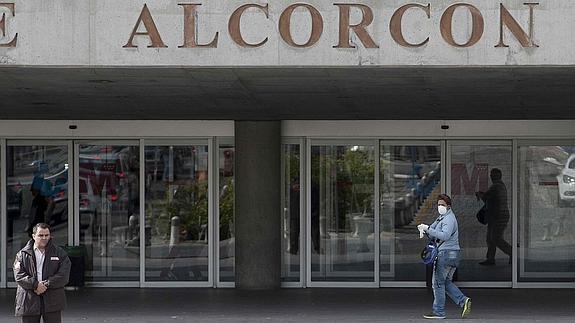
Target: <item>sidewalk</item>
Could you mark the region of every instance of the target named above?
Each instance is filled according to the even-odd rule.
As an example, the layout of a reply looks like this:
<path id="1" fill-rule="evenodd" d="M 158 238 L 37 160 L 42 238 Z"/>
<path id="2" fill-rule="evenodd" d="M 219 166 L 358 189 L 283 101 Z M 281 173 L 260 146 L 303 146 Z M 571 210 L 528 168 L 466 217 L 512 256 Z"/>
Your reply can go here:
<path id="1" fill-rule="evenodd" d="M 232 289 L 127 289 L 110 288 L 101 289 L 92 288 L 68 292 L 68 308 L 64 313 L 64 322 L 264 322 L 373 322 L 424 321 L 422 315 L 430 311 L 433 297 L 426 289 L 284 289 L 276 291 L 243 291 Z M 463 321 L 482 322 L 575 322 L 575 289 L 554 290 L 543 289 L 463 289 L 473 300 L 473 309 L 471 317 Z M 15 289 L 1 289 L 0 294 L 0 322 L 19 322 L 13 316 Z M 460 309 L 448 300 L 447 317 L 450 321 L 460 321 Z"/>

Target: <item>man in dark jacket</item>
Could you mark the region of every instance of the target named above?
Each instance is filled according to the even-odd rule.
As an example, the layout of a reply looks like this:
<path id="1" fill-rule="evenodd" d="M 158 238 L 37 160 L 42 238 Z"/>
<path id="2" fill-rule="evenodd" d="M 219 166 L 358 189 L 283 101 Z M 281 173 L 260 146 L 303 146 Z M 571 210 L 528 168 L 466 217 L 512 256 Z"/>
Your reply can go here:
<path id="1" fill-rule="evenodd" d="M 13 268 L 15 280 L 18 284 L 16 296 L 15 312 L 16 316 L 22 316 L 22 323 L 39 322 L 42 317 L 45 323 L 61 323 L 61 311 L 66 307 L 66 301 L 64 287 L 68 282 L 71 263 L 65 251 L 61 248 L 51 243 L 50 228 L 47 223 L 38 223 L 33 227 L 32 238 L 23 249 L 17 253 Z"/>
<path id="2" fill-rule="evenodd" d="M 487 242 L 488 248 L 485 260 L 478 264 L 488 266 L 495 265 L 495 259 L 496 249 L 499 248 L 510 257 L 510 264 L 511 262 L 512 246 L 505 240 L 503 236 L 510 218 L 510 214 L 507 203 L 507 190 L 505 185 L 502 180 L 502 173 L 500 169 L 495 168 L 490 171 L 490 176 L 492 183 L 487 192 L 476 192 L 477 198 L 483 200 L 486 208 L 487 228 Z"/>

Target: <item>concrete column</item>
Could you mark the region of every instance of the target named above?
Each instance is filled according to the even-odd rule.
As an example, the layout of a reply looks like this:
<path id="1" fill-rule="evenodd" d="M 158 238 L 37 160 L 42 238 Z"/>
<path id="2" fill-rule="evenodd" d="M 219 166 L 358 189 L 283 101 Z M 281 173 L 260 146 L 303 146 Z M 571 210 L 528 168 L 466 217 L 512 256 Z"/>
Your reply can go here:
<path id="1" fill-rule="evenodd" d="M 235 187 L 235 258 L 236 270 L 235 277 L 236 287 L 242 289 L 272 289 L 280 287 L 281 273 L 281 242 L 280 238 L 281 218 L 281 121 L 235 121 Z"/>

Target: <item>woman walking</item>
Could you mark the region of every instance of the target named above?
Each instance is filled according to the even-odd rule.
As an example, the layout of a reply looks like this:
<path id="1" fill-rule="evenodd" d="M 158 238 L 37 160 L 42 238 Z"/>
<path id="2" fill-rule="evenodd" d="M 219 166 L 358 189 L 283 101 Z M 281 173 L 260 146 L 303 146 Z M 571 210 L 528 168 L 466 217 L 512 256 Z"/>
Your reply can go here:
<path id="1" fill-rule="evenodd" d="M 417 227 L 438 243 L 438 255 L 434 263 L 432 285 L 434 294 L 433 311 L 429 314 L 423 316 L 427 319 L 445 319 L 445 293 L 459 306 L 463 309 L 461 315 L 463 319 L 471 313 L 471 299 L 463 294 L 459 288 L 452 281 L 453 275 L 458 267 L 460 259 L 460 248 L 458 238 L 458 225 L 456 217 L 451 208 L 451 198 L 445 194 L 439 194 L 437 204 L 439 216 L 431 225 L 421 224 Z"/>

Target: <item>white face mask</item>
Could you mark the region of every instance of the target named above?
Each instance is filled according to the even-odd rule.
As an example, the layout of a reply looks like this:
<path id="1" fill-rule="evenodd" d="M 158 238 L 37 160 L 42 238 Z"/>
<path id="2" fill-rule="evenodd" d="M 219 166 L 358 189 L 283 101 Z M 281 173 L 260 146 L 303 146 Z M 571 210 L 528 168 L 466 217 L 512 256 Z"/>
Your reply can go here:
<path id="1" fill-rule="evenodd" d="M 440 215 L 445 215 L 443 214 L 447 213 L 447 207 L 442 205 L 438 205 L 438 211 Z"/>

